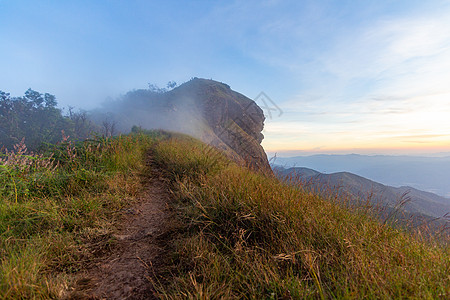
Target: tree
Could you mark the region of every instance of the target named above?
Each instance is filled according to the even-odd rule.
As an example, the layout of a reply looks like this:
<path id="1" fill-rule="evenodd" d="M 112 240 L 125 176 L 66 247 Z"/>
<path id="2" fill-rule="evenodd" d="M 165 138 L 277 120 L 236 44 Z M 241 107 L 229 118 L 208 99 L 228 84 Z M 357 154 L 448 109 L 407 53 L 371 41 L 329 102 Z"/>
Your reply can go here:
<path id="1" fill-rule="evenodd" d="M 110 137 L 115 135 L 116 133 L 116 125 L 117 125 L 116 121 L 107 117 L 102 123 L 103 128 L 103 132 L 102 132 L 104 137 Z"/>
<path id="2" fill-rule="evenodd" d="M 169 81 L 167 84 L 167 89 L 172 89 L 176 87 L 177 85 L 178 84 L 174 81 Z"/>
<path id="3" fill-rule="evenodd" d="M 157 84 L 148 83 L 149 89 L 151 92 L 161 94 L 167 92 L 167 91 L 172 89 L 177 86 L 177 83 L 174 81 L 169 81 L 166 86 L 168 88 L 161 88 L 156 85 Z"/>
<path id="4" fill-rule="evenodd" d="M 46 93 L 44 95 L 44 99 L 45 107 L 50 108 L 56 108 L 57 104 L 56 97 L 53 95 Z"/>
<path id="5" fill-rule="evenodd" d="M 33 104 L 34 107 L 41 107 L 43 102 L 44 102 L 44 97 L 43 99 L 42 94 L 29 88 L 25 93 L 25 96 L 26 100 Z"/>
<path id="6" fill-rule="evenodd" d="M 154 93 L 161 94 L 167 91 L 165 88 L 159 88 L 157 85 L 150 83 L 147 85 L 149 86 L 149 90 Z"/>
<path id="7" fill-rule="evenodd" d="M 74 139 L 84 139 L 88 138 L 95 127 L 84 112 L 75 113 L 70 108 L 68 116 L 63 116 L 61 109 L 57 108 L 57 104 L 56 97 L 48 93 L 42 94 L 29 88 L 22 97 L 11 97 L 10 94 L 0 91 L 0 148 L 3 146 L 10 149 L 24 138 L 29 149 L 36 149 L 43 143 L 56 143 L 61 141 L 61 131 L 63 130 Z M 114 127 L 108 131 L 115 131 Z"/>

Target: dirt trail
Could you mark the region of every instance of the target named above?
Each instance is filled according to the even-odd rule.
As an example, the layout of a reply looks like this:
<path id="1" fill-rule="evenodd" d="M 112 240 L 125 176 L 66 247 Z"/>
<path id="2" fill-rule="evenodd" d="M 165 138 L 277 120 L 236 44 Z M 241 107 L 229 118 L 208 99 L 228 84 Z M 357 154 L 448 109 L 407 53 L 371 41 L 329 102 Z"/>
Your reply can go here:
<path id="1" fill-rule="evenodd" d="M 153 173 L 146 183 L 146 192 L 137 203 L 123 212 L 123 218 L 118 231 L 114 236 L 115 242 L 110 250 L 88 268 L 76 283 L 75 290 L 71 295 L 69 299 L 157 299 L 152 282 L 157 282 L 156 277 L 159 269 L 161 269 L 167 259 L 167 244 L 171 230 L 174 226 L 172 217 L 173 213 L 169 207 L 170 196 L 167 187 L 163 180 L 156 174 L 160 173 L 153 169 Z"/>

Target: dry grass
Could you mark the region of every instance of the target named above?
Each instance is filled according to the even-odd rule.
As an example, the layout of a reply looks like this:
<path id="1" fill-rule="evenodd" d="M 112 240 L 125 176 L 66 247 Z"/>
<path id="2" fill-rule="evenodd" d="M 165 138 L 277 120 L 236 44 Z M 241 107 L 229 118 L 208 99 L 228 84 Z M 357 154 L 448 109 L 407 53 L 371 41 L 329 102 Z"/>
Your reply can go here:
<path id="1" fill-rule="evenodd" d="M 8 153 L 2 160 L 0 171 L 0 201 L 0 299 L 37 299 L 62 298 L 70 285 L 73 273 L 79 270 L 82 260 L 89 259 L 85 244 L 108 238 L 115 225 L 115 214 L 141 192 L 140 174 L 146 171 L 145 154 L 151 147 L 156 162 L 166 171 L 165 175 L 170 182 L 176 199 L 178 216 L 185 225 L 173 242 L 172 267 L 158 284 L 161 298 L 224 299 L 385 298 L 448 299 L 450 295 L 450 262 L 449 247 L 425 241 L 377 221 L 367 213 L 354 213 L 335 202 L 326 201 L 314 193 L 282 183 L 274 178 L 255 173 L 233 163 L 215 150 L 191 138 L 181 135 L 149 131 L 152 137 L 141 134 L 106 140 L 98 140 L 79 145 L 65 143 L 40 156 L 20 152 Z M 38 163 L 22 163 L 21 160 L 46 162 L 46 167 Z"/>
<path id="2" fill-rule="evenodd" d="M 423 299 L 446 298 L 450 296 L 450 271 L 449 248 L 422 241 L 385 224 L 381 224 L 367 214 L 355 213 L 311 193 L 284 184 L 274 178 L 257 174 L 227 161 L 224 157 L 196 141 L 179 137 L 158 144 L 155 151 L 156 160 L 166 168 L 179 202 L 179 216 L 187 225 L 186 232 L 177 244 L 176 259 L 180 272 L 174 275 L 174 283 L 160 290 L 163 298 L 234 298 L 251 299 L 353 298 L 412 298 Z"/>
<path id="3" fill-rule="evenodd" d="M 0 232 L 0 299 L 37 299 L 62 298 L 70 285 L 72 274 L 78 271 L 82 261 L 90 258 L 86 245 L 97 239 L 108 235 L 114 227 L 115 216 L 120 209 L 129 204 L 142 189 L 140 176 L 146 169 L 145 161 L 147 152 L 154 139 L 143 135 L 133 135 L 107 139 L 99 139 L 76 145 L 66 141 L 57 146 L 53 146 L 45 153 L 37 154 L 29 153 L 23 143 L 16 146 L 15 151 L 5 153 L 0 162 Z"/>

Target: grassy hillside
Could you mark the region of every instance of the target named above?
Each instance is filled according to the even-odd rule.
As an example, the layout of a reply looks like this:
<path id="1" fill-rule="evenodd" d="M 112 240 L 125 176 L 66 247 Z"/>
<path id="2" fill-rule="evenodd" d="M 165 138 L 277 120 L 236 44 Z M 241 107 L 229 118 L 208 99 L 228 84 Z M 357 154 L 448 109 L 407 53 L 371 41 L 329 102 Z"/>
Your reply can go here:
<path id="1" fill-rule="evenodd" d="M 292 182 L 296 185 L 300 184 L 303 189 L 316 193 L 333 201 L 338 200 L 350 208 L 359 209 L 368 208 L 382 223 L 387 222 L 395 227 L 401 227 L 414 232 L 420 231 L 422 235 L 427 233 L 445 242 L 450 242 L 449 220 L 445 217 L 450 211 L 450 204 L 449 200 L 434 194 L 422 191 L 409 187 L 391 187 L 370 180 L 352 173 L 344 172 L 325 174 L 307 168 L 297 167 L 286 169 L 277 165 L 274 170 L 278 178 L 287 182 Z"/>
<path id="2" fill-rule="evenodd" d="M 189 228 L 177 242 L 176 262 L 179 270 L 172 284 L 161 288 L 162 295 L 171 298 L 270 298 L 274 299 L 329 298 L 415 298 L 419 299 L 446 298 L 450 297 L 450 271 L 449 248 L 425 242 L 385 225 L 381 225 L 365 214 L 352 213 L 311 193 L 290 187 L 271 177 L 267 177 L 251 172 L 228 161 L 212 149 L 193 140 L 173 139 L 157 144 L 154 156 L 167 173 L 179 202 L 179 215 Z"/>
<path id="3" fill-rule="evenodd" d="M 109 139 L 101 139 L 76 145 L 66 142 L 42 154 L 38 155 L 27 152 L 25 144 L 17 145 L 15 151 L 1 157 L 0 170 L 0 299 L 39 299 L 60 298 L 64 296 L 74 273 L 78 271 L 83 261 L 88 260 L 92 254 L 93 245 L 97 244 L 106 245 L 114 226 L 115 218 L 119 210 L 132 201 L 141 190 L 140 177 L 146 168 L 145 163 L 146 154 L 153 140 L 143 134 Z"/>
<path id="4" fill-rule="evenodd" d="M 32 298 L 42 299 L 63 297 L 83 262 L 90 259 L 92 250 L 107 251 L 108 243 L 114 243 L 112 235 L 119 211 L 134 201 L 143 188 L 140 178 L 149 171 L 145 163 L 148 151 L 173 190 L 175 207 L 181 228 L 174 234 L 167 268 L 158 272 L 160 278 L 154 282 L 162 298 L 251 298 L 255 299 L 326 298 L 448 298 L 450 294 L 450 248 L 415 238 L 377 222 L 364 214 L 353 213 L 311 193 L 285 185 L 273 177 L 260 175 L 233 163 L 215 150 L 196 140 L 185 136 L 150 132 L 151 136 L 141 134 L 88 142 L 76 146 L 66 143 L 42 155 L 26 154 L 22 146 L 2 159 L 0 169 L 0 298 L 9 299 Z"/>

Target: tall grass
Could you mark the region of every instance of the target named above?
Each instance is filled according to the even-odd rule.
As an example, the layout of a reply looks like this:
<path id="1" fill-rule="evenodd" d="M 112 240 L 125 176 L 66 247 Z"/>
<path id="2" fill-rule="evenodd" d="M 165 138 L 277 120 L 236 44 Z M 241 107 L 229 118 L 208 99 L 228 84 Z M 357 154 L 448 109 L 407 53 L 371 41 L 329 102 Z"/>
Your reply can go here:
<path id="1" fill-rule="evenodd" d="M 177 242 L 174 262 L 178 264 L 178 273 L 174 274 L 174 282 L 160 289 L 161 297 L 172 298 L 302 299 L 307 298 L 407 298 L 430 299 L 450 297 L 450 255 L 448 247 L 425 242 L 386 224 L 380 224 L 368 214 L 353 213 L 336 203 L 326 201 L 316 194 L 284 184 L 274 178 L 257 174 L 230 162 L 214 150 L 192 139 L 177 138 L 157 143 L 154 151 L 155 159 L 166 170 L 179 204 L 179 216 L 187 224 L 187 229 Z"/>
<path id="2" fill-rule="evenodd" d="M 60 298 L 64 296 L 70 282 L 71 274 L 80 269 L 80 259 L 89 259 L 90 254 L 86 252 L 86 243 L 100 236 L 107 236 L 111 231 L 114 218 L 119 210 L 130 202 L 141 190 L 141 175 L 146 169 L 146 154 L 155 140 L 142 134 L 106 139 L 97 139 L 76 144 L 64 140 L 60 145 L 50 147 L 40 155 L 28 152 L 23 142 L 16 146 L 14 150 L 3 154 L 0 160 L 0 299 L 37 299 Z"/>
<path id="3" fill-rule="evenodd" d="M 139 194 L 142 188 L 142 174 L 149 171 L 145 163 L 147 150 L 151 149 L 154 159 L 170 182 L 177 201 L 178 216 L 186 225 L 174 241 L 174 252 L 170 256 L 175 267 L 167 270 L 167 278 L 160 281 L 159 291 L 162 298 L 300 299 L 305 298 L 390 298 L 445 299 L 450 297 L 450 255 L 448 246 L 425 242 L 386 224 L 381 224 L 368 214 L 351 212 L 341 205 L 325 200 L 313 192 L 287 185 L 274 178 L 255 173 L 233 163 L 214 149 L 186 136 L 168 133 L 150 132 L 151 136 L 139 134 L 108 139 L 98 139 L 75 145 L 67 141 L 40 154 L 28 153 L 23 143 L 1 157 L 0 168 L 0 299 L 35 299 L 64 298 L 73 276 L 82 266 L 81 261 L 92 259 L 86 245 L 100 239 L 109 240 L 119 211 Z"/>

